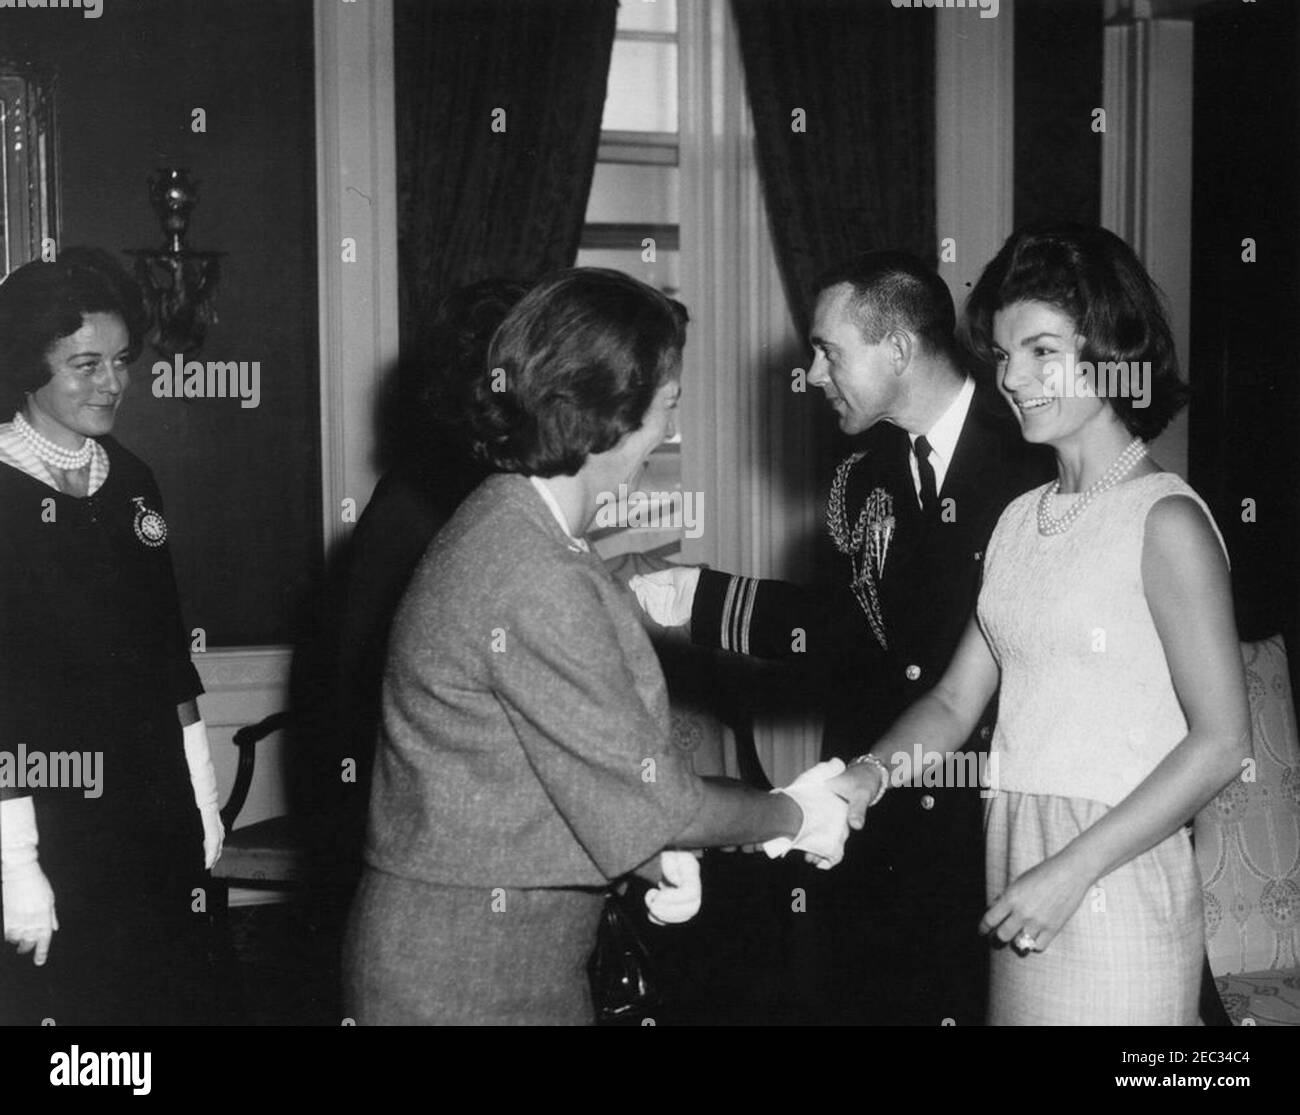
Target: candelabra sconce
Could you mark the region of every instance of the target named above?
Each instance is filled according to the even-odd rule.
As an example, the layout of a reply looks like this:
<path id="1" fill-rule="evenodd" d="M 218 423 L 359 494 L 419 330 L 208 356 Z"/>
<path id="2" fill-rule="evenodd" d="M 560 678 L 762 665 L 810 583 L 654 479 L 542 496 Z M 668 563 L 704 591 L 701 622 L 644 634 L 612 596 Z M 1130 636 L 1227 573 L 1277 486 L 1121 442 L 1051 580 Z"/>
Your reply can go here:
<path id="1" fill-rule="evenodd" d="M 201 349 L 209 326 L 217 321 L 215 294 L 220 278 L 220 261 L 225 252 L 197 251 L 186 246 L 185 237 L 192 211 L 198 202 L 198 183 L 191 181 L 186 169 L 161 168 L 149 180 L 149 197 L 166 237 L 163 248 L 127 250 L 135 260 L 135 275 L 145 295 L 150 317 L 149 341 L 161 356 L 190 355 Z"/>

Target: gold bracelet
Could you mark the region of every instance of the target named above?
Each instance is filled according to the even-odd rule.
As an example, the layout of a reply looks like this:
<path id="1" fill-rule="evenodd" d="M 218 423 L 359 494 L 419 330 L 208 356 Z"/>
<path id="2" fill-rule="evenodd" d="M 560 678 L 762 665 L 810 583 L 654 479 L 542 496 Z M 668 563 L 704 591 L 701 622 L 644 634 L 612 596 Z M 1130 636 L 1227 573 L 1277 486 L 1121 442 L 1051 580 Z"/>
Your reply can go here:
<path id="1" fill-rule="evenodd" d="M 869 765 L 879 771 L 881 778 L 880 786 L 871 800 L 868 804 L 868 808 L 874 807 L 881 799 L 889 785 L 889 777 L 888 770 L 880 760 L 870 753 L 864 753 L 851 760 L 848 766 L 863 765 Z"/>

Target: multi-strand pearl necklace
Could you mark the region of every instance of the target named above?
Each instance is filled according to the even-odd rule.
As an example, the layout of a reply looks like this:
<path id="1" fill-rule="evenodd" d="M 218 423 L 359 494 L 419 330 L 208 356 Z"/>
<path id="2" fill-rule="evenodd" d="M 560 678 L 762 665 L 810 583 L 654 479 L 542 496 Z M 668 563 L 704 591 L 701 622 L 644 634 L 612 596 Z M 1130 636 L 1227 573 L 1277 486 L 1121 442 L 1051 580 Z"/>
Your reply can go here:
<path id="1" fill-rule="evenodd" d="M 1058 494 L 1060 487 L 1059 479 L 1046 489 L 1040 499 L 1037 511 L 1037 522 L 1039 533 L 1045 536 L 1061 534 L 1070 528 L 1086 507 L 1101 494 L 1118 484 L 1147 454 L 1147 445 L 1140 437 L 1135 439 L 1123 450 L 1098 481 L 1081 494 L 1062 516 L 1054 518 L 1049 511 L 1052 499 Z"/>
<path id="2" fill-rule="evenodd" d="M 74 471 L 87 467 L 91 461 L 94 447 L 92 439 L 86 437 L 80 449 L 72 451 L 63 448 L 45 437 L 35 430 L 20 412 L 14 414 L 13 427 L 41 461 L 55 468 L 66 471 Z"/>

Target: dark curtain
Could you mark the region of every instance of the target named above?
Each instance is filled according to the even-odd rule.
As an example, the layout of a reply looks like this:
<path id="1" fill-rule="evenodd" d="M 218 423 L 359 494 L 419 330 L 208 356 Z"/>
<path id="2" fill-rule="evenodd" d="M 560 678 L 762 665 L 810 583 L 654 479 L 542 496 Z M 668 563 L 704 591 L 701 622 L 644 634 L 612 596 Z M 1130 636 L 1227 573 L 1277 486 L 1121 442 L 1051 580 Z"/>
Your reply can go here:
<path id="1" fill-rule="evenodd" d="M 376 412 L 378 461 L 386 472 L 355 532 L 334 552 L 297 644 L 291 678 L 295 762 L 288 775 L 293 815 L 304 823 L 316 925 L 334 954 L 361 859 L 366 801 L 388 627 L 418 556 L 481 475 L 460 439 L 448 436 L 455 413 L 430 414 L 447 373 L 464 375 L 464 369 L 439 366 L 427 332 L 440 296 L 484 278 L 530 279 L 575 260 L 594 171 L 615 27 L 616 0 L 395 0 L 395 107 L 401 361 L 388 373 Z M 340 781 L 340 762 L 355 761 L 355 781 Z"/>
<path id="2" fill-rule="evenodd" d="M 1193 123 L 1192 305 L 1189 371 L 1193 394 L 1189 425 L 1189 479 L 1210 505 L 1230 550 L 1238 625 L 1243 639 L 1254 640 L 1279 632 L 1285 634 L 1293 683 L 1300 692 L 1300 578 L 1297 574 L 1300 528 L 1300 363 L 1293 340 L 1300 301 L 1300 226 L 1295 213 L 1300 184 L 1300 13 L 1296 4 L 1259 6 L 1259 11 L 1223 0 L 1196 11 Z M 1247 237 L 1255 241 L 1256 261 L 1243 260 Z"/>
<path id="3" fill-rule="evenodd" d="M 818 275 L 854 253 L 879 248 L 908 249 L 933 262 L 936 256 L 934 197 L 934 38 L 932 10 L 896 9 L 886 0 L 732 0 L 757 138 L 758 159 L 774 241 L 795 321 L 805 332 L 810 320 Z M 804 109 L 806 131 L 795 131 L 795 109 Z"/>
<path id="4" fill-rule="evenodd" d="M 1103 68 L 1103 0 L 1032 0 L 1014 7 L 1015 64 L 1014 71 L 1014 227 L 1045 220 L 1073 220 L 1097 225 L 1100 217 L 1102 135 L 1091 131 L 1092 112 L 1102 104 Z"/>
<path id="5" fill-rule="evenodd" d="M 420 330 L 440 294 L 481 278 L 500 276 L 528 280 L 548 270 L 572 264 L 577 250 L 596 159 L 615 26 L 616 0 L 397 0 L 395 7 L 395 73 L 401 340 L 404 352 L 419 342 Z M 504 109 L 504 131 L 493 131 L 494 111 Z"/>

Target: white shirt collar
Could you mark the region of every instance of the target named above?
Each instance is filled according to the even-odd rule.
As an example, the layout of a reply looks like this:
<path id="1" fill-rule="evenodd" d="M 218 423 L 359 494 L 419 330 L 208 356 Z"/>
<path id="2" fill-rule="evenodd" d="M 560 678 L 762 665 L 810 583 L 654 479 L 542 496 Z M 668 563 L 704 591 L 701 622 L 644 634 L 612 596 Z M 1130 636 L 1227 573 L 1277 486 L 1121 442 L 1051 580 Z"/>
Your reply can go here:
<path id="1" fill-rule="evenodd" d="M 957 394 L 944 412 L 925 435 L 931 448 L 932 465 L 935 471 L 936 491 L 942 491 L 948 469 L 972 402 L 975 388 L 974 380 L 967 376 Z M 914 452 L 911 459 L 913 478 L 918 494 L 921 488 Z M 909 433 L 909 437 L 913 449 L 918 435 Z"/>
<path id="2" fill-rule="evenodd" d="M 529 480 L 541 497 L 570 542 L 570 548 L 582 552 L 589 552 L 589 545 L 585 540 L 575 537 L 571 532 L 566 521 L 563 511 L 549 488 L 542 479 L 536 476 L 529 476 Z"/>
<path id="3" fill-rule="evenodd" d="M 973 379 L 967 376 L 957 394 L 945 411 L 925 434 L 933 454 L 937 454 L 945 465 L 950 463 L 974 394 L 975 385 Z M 917 435 L 909 434 L 909 437 L 914 446 Z"/>
<path id="4" fill-rule="evenodd" d="M 60 490 L 49 468 L 36 454 L 18 432 L 11 420 L 0 424 L 0 462 L 24 472 L 55 490 Z M 104 485 L 109 473 L 110 465 L 106 450 L 94 439 L 89 439 L 93 445 L 87 485 L 87 495 L 93 495 Z"/>

